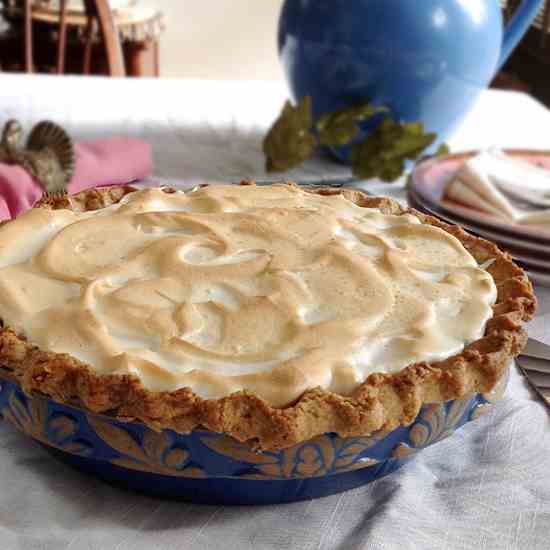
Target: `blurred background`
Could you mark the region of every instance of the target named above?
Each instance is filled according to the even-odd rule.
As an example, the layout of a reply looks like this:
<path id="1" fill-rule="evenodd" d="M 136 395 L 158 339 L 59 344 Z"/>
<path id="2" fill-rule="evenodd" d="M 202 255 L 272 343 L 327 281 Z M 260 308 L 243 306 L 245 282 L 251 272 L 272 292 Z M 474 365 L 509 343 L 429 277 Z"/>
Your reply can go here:
<path id="1" fill-rule="evenodd" d="M 283 0 L 192 0 L 188 1 L 174 0 L 157 0 L 152 3 L 164 12 L 166 21 L 166 29 L 161 42 L 161 75 L 168 77 L 182 77 L 212 79 L 278 79 L 283 77 L 277 58 L 275 42 L 277 19 Z"/>
<path id="2" fill-rule="evenodd" d="M 66 57 L 65 72 L 81 72 L 82 49 L 88 36 L 86 10 L 93 16 L 95 28 L 91 32 L 93 45 L 90 72 L 109 72 L 104 62 L 105 53 L 101 43 L 101 25 L 97 24 L 96 14 L 105 4 L 110 7 L 114 24 L 123 49 L 127 74 L 131 76 L 156 76 L 178 78 L 223 79 L 252 79 L 275 80 L 283 77 L 276 55 L 275 38 L 278 16 L 283 0 L 185 0 L 66 0 Z M 4 21 L 0 33 L 0 65 L 3 70 L 27 70 L 24 60 L 26 43 L 25 30 L 25 10 L 29 4 L 32 21 L 33 70 L 39 72 L 52 72 L 56 70 L 61 20 L 60 16 L 61 0 L 0 0 Z M 79 61 L 78 66 L 71 66 L 72 58 Z"/>
<path id="3" fill-rule="evenodd" d="M 157 76 L 167 78 L 223 79 L 232 80 L 277 80 L 282 78 L 282 71 L 278 62 L 275 41 L 278 16 L 283 0 L 217 0 L 213 1 L 187 0 L 28 0 L 0 0 L 2 15 L 0 26 L 0 70 L 5 71 L 111 74 L 115 76 Z M 531 30 L 494 83 L 494 87 L 526 91 L 550 106 L 550 0 L 547 0 Z M 522 0 L 499 0 L 507 20 Z M 116 48 L 122 51 L 122 63 L 117 63 Z"/>

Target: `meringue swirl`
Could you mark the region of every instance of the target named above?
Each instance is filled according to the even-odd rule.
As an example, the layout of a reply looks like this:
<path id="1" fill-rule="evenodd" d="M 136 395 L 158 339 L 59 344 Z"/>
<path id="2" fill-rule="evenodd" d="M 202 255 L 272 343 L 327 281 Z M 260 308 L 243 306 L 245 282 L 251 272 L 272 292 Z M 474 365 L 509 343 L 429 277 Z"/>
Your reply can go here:
<path id="1" fill-rule="evenodd" d="M 319 387 L 348 396 L 373 372 L 395 372 L 414 362 L 442 360 L 461 351 L 469 343 L 481 337 L 496 300 L 496 285 L 457 239 L 442 229 L 421 223 L 413 214 L 387 215 L 378 210 L 361 207 L 341 195 L 324 196 L 283 184 L 270 186 L 210 186 L 191 193 L 167 193 L 160 188 L 134 191 L 117 204 L 98 211 L 79 213 L 68 210 L 33 209 L 0 228 L 0 318 L 44 350 L 71 354 L 98 374 L 133 374 L 151 391 L 170 391 L 187 386 L 202 398 L 219 398 L 245 389 L 279 408 L 290 404 L 308 389 Z"/>

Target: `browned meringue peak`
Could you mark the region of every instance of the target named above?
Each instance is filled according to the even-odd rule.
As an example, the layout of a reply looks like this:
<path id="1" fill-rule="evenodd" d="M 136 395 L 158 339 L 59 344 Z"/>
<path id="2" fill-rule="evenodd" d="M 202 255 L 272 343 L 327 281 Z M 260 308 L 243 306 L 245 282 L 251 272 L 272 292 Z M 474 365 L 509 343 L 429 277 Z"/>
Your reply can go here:
<path id="1" fill-rule="evenodd" d="M 76 213 L 65 210 L 33 209 L 0 229 L 0 317 L 44 350 L 68 353 L 85 362 L 98 374 L 135 374 L 152 392 L 188 387 L 201 397 L 218 398 L 244 389 L 254 393 L 275 406 L 286 406 L 309 388 L 318 387 L 348 395 L 373 372 L 395 372 L 413 362 L 441 360 L 461 351 L 465 345 L 481 337 L 496 299 L 495 283 L 454 236 L 436 227 L 422 224 L 413 214 L 394 216 L 358 206 L 341 195 L 326 196 L 308 193 L 294 186 L 210 186 L 191 193 L 166 193 L 159 189 L 141 190 L 128 195 L 118 204 L 96 212 Z"/>

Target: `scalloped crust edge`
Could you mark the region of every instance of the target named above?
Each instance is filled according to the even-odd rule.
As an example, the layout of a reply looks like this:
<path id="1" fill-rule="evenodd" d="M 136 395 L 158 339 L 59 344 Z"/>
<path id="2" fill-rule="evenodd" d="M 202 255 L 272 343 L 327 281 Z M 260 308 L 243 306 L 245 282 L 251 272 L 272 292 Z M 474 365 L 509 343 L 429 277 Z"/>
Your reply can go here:
<path id="1" fill-rule="evenodd" d="M 257 450 L 277 450 L 289 447 L 324 433 L 333 432 L 342 437 L 363 436 L 379 431 L 386 432 L 413 422 L 424 404 L 444 402 L 491 390 L 503 374 L 510 359 L 518 355 L 528 339 L 521 325 L 533 317 L 537 301 L 530 281 L 509 255 L 492 243 L 469 234 L 460 228 L 414 210 L 404 208 L 392 199 L 368 196 L 358 190 L 317 188 L 307 191 L 322 194 L 341 194 L 362 207 L 378 208 L 385 213 L 399 215 L 411 213 L 425 223 L 441 228 L 458 238 L 480 264 L 493 260 L 488 269 L 497 284 L 498 296 L 493 318 L 487 323 L 484 337 L 467 346 L 462 352 L 443 361 L 429 364 L 424 362 L 413 364 L 394 374 L 371 374 L 351 396 L 342 396 L 317 388 L 306 391 L 296 402 L 286 408 L 275 408 L 251 393 L 244 391 L 216 400 L 201 399 L 187 387 L 170 392 L 151 392 L 145 388 L 137 377 L 126 375 L 98 376 L 85 364 L 69 355 L 44 351 L 34 346 L 7 326 L 0 327 L 0 363 L 4 375 L 16 380 L 27 394 L 39 393 L 58 401 L 126 421 L 140 421 L 156 430 L 169 428 L 185 434 L 198 427 L 229 435 Z M 70 197 L 45 198 L 34 206 L 44 208 L 70 208 L 76 211 L 96 210 L 117 202 L 136 188 L 123 187 L 88 190 Z M 254 182 L 241 182 L 248 186 Z"/>

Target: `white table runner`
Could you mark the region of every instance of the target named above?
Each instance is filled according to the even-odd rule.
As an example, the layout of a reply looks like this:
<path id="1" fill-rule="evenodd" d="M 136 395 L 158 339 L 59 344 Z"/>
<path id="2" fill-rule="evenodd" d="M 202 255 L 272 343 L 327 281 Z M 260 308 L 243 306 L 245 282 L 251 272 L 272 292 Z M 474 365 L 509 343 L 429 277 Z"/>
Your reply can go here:
<path id="1" fill-rule="evenodd" d="M 50 458 L 45 451 L 0 422 L 0 550 L 126 550 L 179 549 L 186 550 L 309 549 L 437 550 L 454 549 L 550 549 L 550 425 L 547 410 L 533 395 L 518 373 L 514 371 L 506 398 L 489 414 L 463 428 L 451 438 L 423 451 L 414 461 L 395 474 L 357 490 L 315 501 L 268 507 L 210 507 L 158 500 L 127 493 L 78 473 Z M 14 115 L 26 125 L 48 117 L 66 126 L 78 138 L 121 132 L 146 139 L 153 145 L 158 175 L 167 178 L 234 180 L 249 177 L 264 177 L 260 138 L 278 112 L 286 94 L 283 84 L 85 79 L 71 78 L 2 76 L 0 80 L 0 122 Z M 503 147 L 550 148 L 550 112 L 525 95 L 492 91 L 485 93 L 450 143 L 454 151 L 494 145 Z M 312 161 L 295 176 L 347 175 L 347 169 L 325 161 Z M 403 184 L 370 183 L 366 189 L 404 200 Z M 541 313 L 550 313 L 550 291 L 539 290 Z"/>

